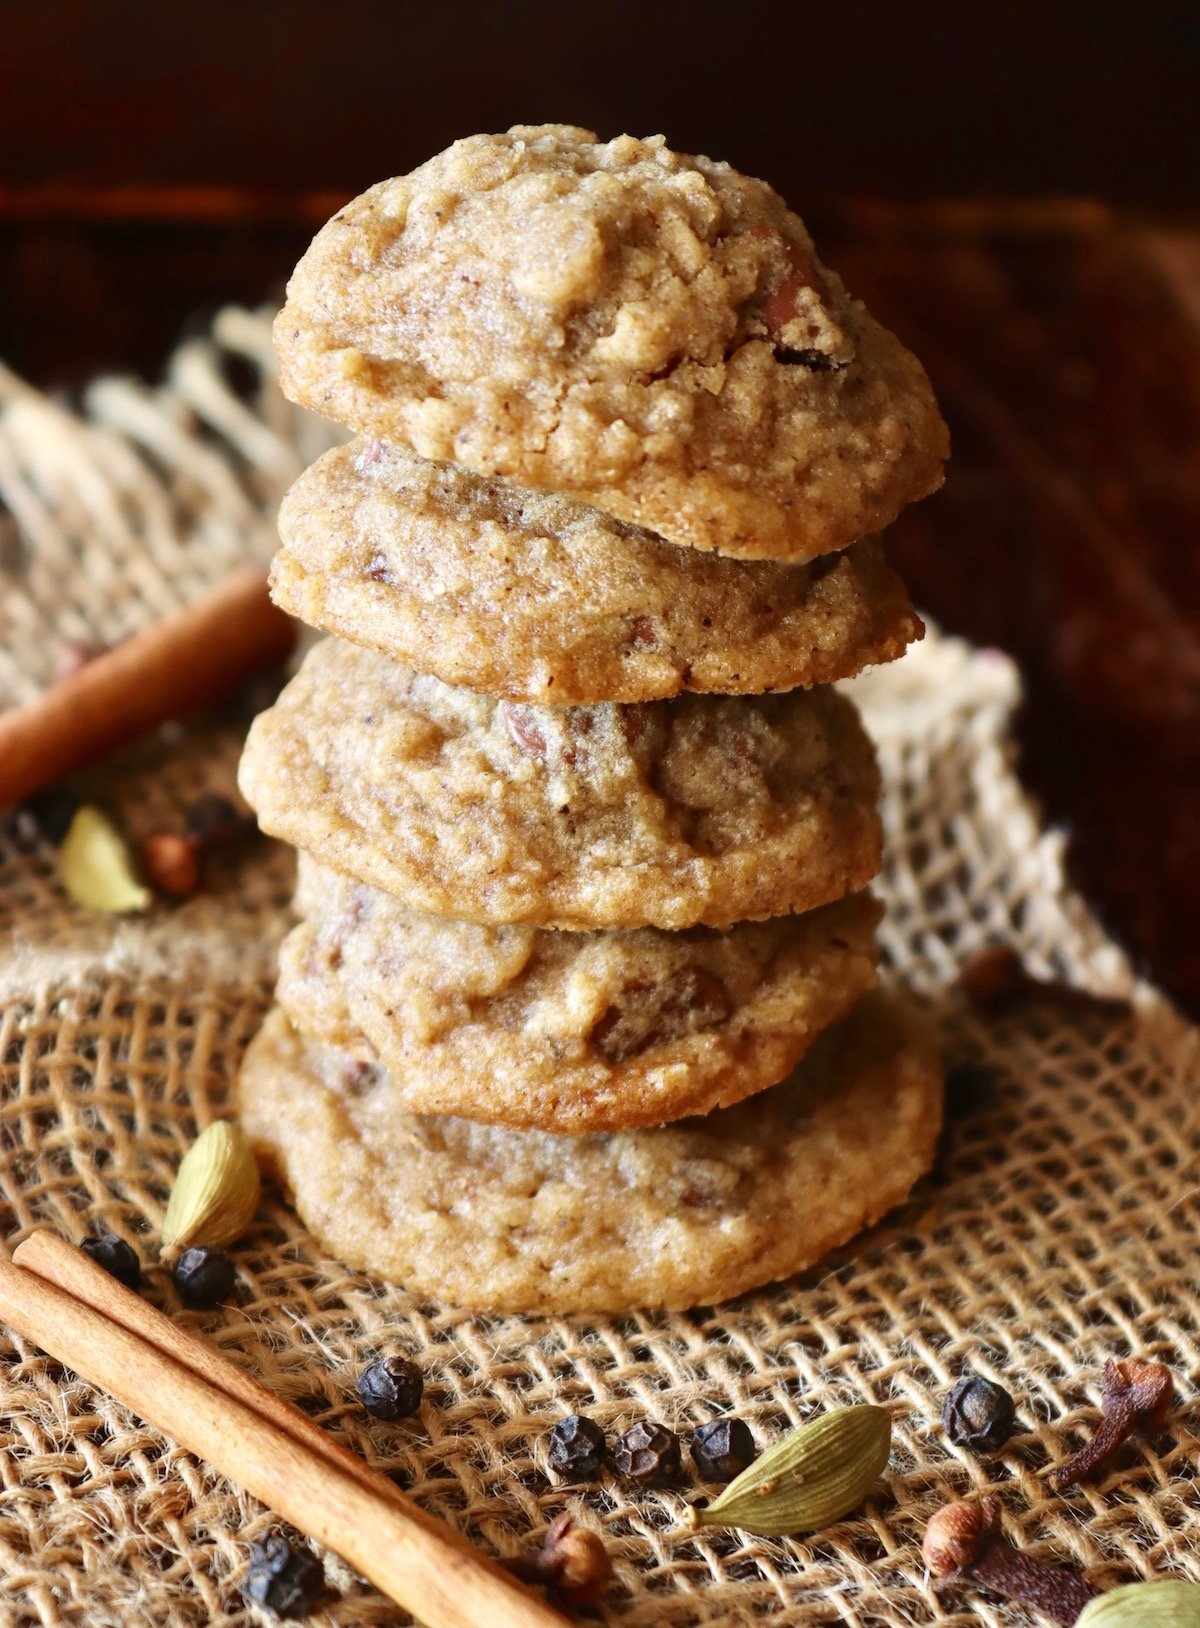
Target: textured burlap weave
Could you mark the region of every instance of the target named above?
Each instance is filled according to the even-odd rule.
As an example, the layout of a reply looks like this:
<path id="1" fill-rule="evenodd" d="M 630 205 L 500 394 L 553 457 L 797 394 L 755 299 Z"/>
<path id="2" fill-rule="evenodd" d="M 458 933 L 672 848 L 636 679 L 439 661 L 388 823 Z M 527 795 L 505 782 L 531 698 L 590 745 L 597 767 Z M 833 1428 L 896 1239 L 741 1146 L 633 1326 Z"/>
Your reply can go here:
<path id="1" fill-rule="evenodd" d="M 242 1249 L 235 1304 L 180 1317 L 490 1550 L 514 1553 L 568 1505 L 605 1531 L 618 1565 L 605 1619 L 624 1624 L 1015 1624 L 1029 1619 L 970 1590 L 939 1598 L 924 1579 L 918 1544 L 924 1519 L 945 1497 L 988 1486 L 1000 1494 L 1014 1538 L 1037 1553 L 1072 1558 L 1104 1585 L 1162 1572 L 1198 1578 L 1193 1395 L 1199 1366 L 1197 1038 L 1132 972 L 1063 883 L 1060 839 L 1040 831 L 1012 773 L 1005 736 L 1018 685 L 1008 662 L 933 634 L 901 664 L 855 684 L 882 752 L 887 790 L 886 950 L 893 972 L 931 999 L 951 1062 L 986 1065 L 956 1074 L 940 1165 L 906 1208 L 842 1256 L 780 1288 L 691 1314 L 532 1321 L 467 1317 L 370 1281 L 327 1258 L 274 1199 Z M 0 840 L 0 1231 L 9 1245 L 38 1223 L 78 1238 L 101 1221 L 151 1255 L 172 1173 L 195 1128 L 226 1109 L 235 1065 L 265 1008 L 290 885 L 290 855 L 266 843 L 230 860 L 203 898 L 119 923 L 75 909 L 56 880 L 53 850 L 28 820 L 10 821 Z M 245 558 L 269 557 L 274 503 L 330 432 L 285 405 L 272 385 L 266 319 L 232 310 L 178 353 L 163 389 L 102 380 L 69 412 L 0 374 L 0 705 L 22 700 L 49 681 L 66 644 L 110 643 Z M 247 1624 L 239 1588 L 247 1547 L 270 1516 L 192 1457 L 20 1341 L 0 1339 L 0 1625 Z M 562 1491 L 546 1468 L 544 1434 L 562 1413 L 585 1410 L 614 1433 L 643 1416 L 680 1426 L 735 1409 L 764 1443 L 814 1411 L 861 1398 L 892 1407 L 896 1442 L 887 1479 L 858 1515 L 810 1541 L 680 1534 L 682 1495 L 631 1490 L 613 1478 L 581 1495 Z M 1055 1501 L 1037 1471 L 1072 1448 L 1096 1416 L 1103 1358 L 1131 1353 L 1160 1357 L 1176 1369 L 1184 1399 L 1168 1436 L 1131 1447 L 1098 1485 Z M 108 765 L 94 786 L 136 833 L 173 822 L 200 788 L 230 791 L 245 718 L 231 711 Z M 1018 945 L 1030 969 L 1135 1000 L 1134 1020 L 1032 1007 L 986 1024 L 950 990 L 956 967 L 978 946 L 998 939 Z M 942 1393 L 967 1368 L 1001 1380 L 1017 1395 L 1022 1432 L 997 1460 L 976 1460 L 946 1444 L 937 1422 Z M 370 1353 L 399 1348 L 423 1364 L 429 1402 L 418 1425 L 370 1422 L 353 1399 L 354 1373 Z M 401 1623 L 400 1613 L 328 1559 L 340 1596 L 316 1624 Z M 177 1306 L 157 1272 L 150 1297 Z"/>

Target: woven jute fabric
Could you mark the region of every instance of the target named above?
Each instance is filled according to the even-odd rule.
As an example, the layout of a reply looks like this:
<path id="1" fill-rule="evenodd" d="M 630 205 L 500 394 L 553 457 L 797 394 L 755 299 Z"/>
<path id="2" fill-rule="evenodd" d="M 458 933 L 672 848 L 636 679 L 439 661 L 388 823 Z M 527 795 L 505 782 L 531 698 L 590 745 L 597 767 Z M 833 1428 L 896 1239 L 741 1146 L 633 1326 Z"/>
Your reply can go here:
<path id="1" fill-rule="evenodd" d="M 1200 1578 L 1195 1535 L 1198 1178 L 1197 1037 L 1133 971 L 1064 882 L 1061 838 L 1042 830 L 1013 773 L 1007 732 L 1019 685 L 1006 659 L 933 634 L 903 661 L 852 686 L 880 746 L 886 781 L 885 949 L 890 972 L 930 1003 L 952 1068 L 948 1124 L 937 1167 L 903 1210 L 812 1273 L 721 1307 L 614 1318 L 488 1319 L 445 1308 L 343 1268 L 273 1196 L 243 1247 L 234 1302 L 207 1313 L 181 1311 L 164 1273 L 149 1273 L 147 1294 L 408 1489 L 420 1503 L 500 1555 L 528 1548 L 563 1507 L 605 1532 L 617 1565 L 603 1620 L 627 1625 L 1022 1623 L 1029 1617 L 970 1588 L 938 1596 L 924 1575 L 918 1547 L 925 1517 L 946 1498 L 986 1488 L 1000 1497 L 1014 1542 L 1083 1565 L 1101 1586 L 1163 1573 Z M 128 1238 L 149 1265 L 173 1172 L 197 1127 L 228 1111 L 238 1059 L 266 1008 L 291 880 L 291 856 L 267 842 L 228 858 L 200 899 L 119 922 L 75 908 L 58 883 L 54 851 L 32 819 L 14 817 L 0 839 L 0 1228 L 8 1248 L 36 1224 L 79 1238 L 103 1225 Z M 285 405 L 273 384 L 266 317 L 233 309 L 177 353 L 162 388 L 106 379 L 67 408 L 0 374 L 0 704 L 19 702 L 49 682 L 67 646 L 111 643 L 247 558 L 268 558 L 278 495 L 333 432 Z M 240 1595 L 248 1548 L 271 1514 L 130 1413 L 18 1339 L 0 1336 L 0 1624 L 179 1627 L 256 1621 Z M 895 1449 L 881 1486 L 853 1517 L 816 1536 L 764 1541 L 734 1532 L 689 1536 L 681 1518 L 697 1490 L 646 1492 L 611 1477 L 584 1491 L 564 1489 L 546 1463 L 546 1432 L 566 1412 L 585 1411 L 613 1434 L 643 1417 L 681 1428 L 731 1410 L 748 1420 L 761 1445 L 818 1411 L 863 1399 L 890 1407 Z M 231 790 L 249 700 L 106 763 L 86 787 L 138 833 L 178 821 L 198 790 Z M 1129 1446 L 1095 1485 L 1054 1499 L 1038 1472 L 1076 1446 L 1097 1417 L 1103 1359 L 1130 1353 L 1166 1360 L 1177 1373 L 1182 1401 L 1165 1436 Z M 1030 971 L 1131 1000 L 1131 1016 L 1028 1002 L 989 1022 L 954 992 L 955 971 L 975 949 L 997 940 L 1017 946 Z M 1020 1432 L 996 1459 L 977 1459 L 947 1443 L 938 1419 L 943 1393 L 967 1370 L 999 1380 L 1017 1396 Z M 354 1399 L 355 1373 L 374 1353 L 408 1352 L 427 1376 L 420 1423 L 370 1421 Z M 335 1596 L 315 1624 L 403 1623 L 395 1608 L 324 1555 Z"/>

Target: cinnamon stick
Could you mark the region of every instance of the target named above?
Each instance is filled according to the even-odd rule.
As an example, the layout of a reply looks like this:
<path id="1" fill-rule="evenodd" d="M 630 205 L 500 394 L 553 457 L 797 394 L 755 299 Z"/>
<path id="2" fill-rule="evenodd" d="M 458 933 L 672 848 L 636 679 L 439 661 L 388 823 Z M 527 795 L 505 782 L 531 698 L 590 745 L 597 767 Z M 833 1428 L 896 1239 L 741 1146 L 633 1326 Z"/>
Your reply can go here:
<path id="1" fill-rule="evenodd" d="M 211 591 L 87 663 L 29 704 L 0 714 L 0 808 L 7 807 L 171 719 L 220 700 L 254 672 L 281 664 L 295 647 L 296 625 L 270 601 L 263 573 L 248 567 L 235 571 Z"/>
<path id="2" fill-rule="evenodd" d="M 181 1362 L 223 1394 L 252 1408 L 269 1423 L 289 1434 L 303 1447 L 359 1479 L 367 1490 L 378 1496 L 391 1498 L 422 1521 L 441 1526 L 417 1507 L 384 1475 L 323 1431 L 301 1409 L 279 1397 L 219 1355 L 213 1347 L 174 1321 L 105 1271 L 89 1255 L 57 1233 L 38 1228 L 13 1250 L 13 1263 L 56 1286 L 169 1357 Z"/>
<path id="3" fill-rule="evenodd" d="M 566 1628 L 567 1619 L 443 1524 L 405 1501 L 395 1488 L 384 1497 L 328 1454 L 320 1454 L 225 1387 L 24 1266 L 0 1261 L 0 1319 L 94 1385 L 99 1386 L 319 1542 L 331 1548 L 393 1600 L 431 1628 Z M 212 1353 L 208 1371 L 223 1360 Z"/>

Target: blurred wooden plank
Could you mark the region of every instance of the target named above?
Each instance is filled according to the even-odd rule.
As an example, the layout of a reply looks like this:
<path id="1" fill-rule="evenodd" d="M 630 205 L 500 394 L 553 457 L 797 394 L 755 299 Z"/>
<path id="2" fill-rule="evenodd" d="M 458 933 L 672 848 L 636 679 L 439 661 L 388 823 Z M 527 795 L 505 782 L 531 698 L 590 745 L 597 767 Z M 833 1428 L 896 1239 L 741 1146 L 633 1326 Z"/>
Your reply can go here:
<path id="1" fill-rule="evenodd" d="M 865 0 L 822 6 L 763 0 L 736 11 L 710 0 L 678 6 L 609 0 L 602 10 L 561 0 L 445 0 L 434 6 L 383 0 L 208 0 L 202 5 L 149 5 L 143 0 L 0 0 L 0 143 L 6 180 L 25 183 L 67 176 L 99 182 L 227 183 L 358 190 L 381 175 L 407 170 L 463 133 L 553 118 L 588 124 L 604 135 L 663 132 L 681 150 L 708 152 L 770 179 L 807 215 L 815 188 L 907 198 L 991 190 L 1037 195 L 1062 192 L 1172 205 L 1185 196 L 1200 204 L 1200 170 L 1189 158 L 1200 140 L 1200 13 L 1186 1 L 1013 0 L 984 10 L 952 0 L 888 6 Z"/>
<path id="2" fill-rule="evenodd" d="M 1023 771 L 1052 817 L 1070 829 L 1072 869 L 1085 893 L 1138 959 L 1194 1012 L 1200 1012 L 1200 948 L 1192 924 L 1200 907 L 1200 337 L 1200 231 L 1119 217 L 1044 219 L 1036 230 L 978 204 L 963 211 L 961 231 L 931 232 L 929 219 L 883 209 L 870 228 L 860 210 L 842 222 L 830 254 L 858 293 L 914 346 L 928 366 L 951 425 L 955 451 L 944 492 L 903 516 L 895 529 L 897 558 L 918 600 L 947 625 L 1011 651 L 1021 662 L 1029 693 L 1022 726 Z"/>
<path id="3" fill-rule="evenodd" d="M 347 201 L 348 193 L 330 190 L 301 193 L 226 185 L 169 186 L 140 184 L 102 185 L 63 178 L 24 186 L 0 185 L 0 223 L 45 223 L 197 226 L 208 225 L 227 227 L 238 222 L 248 222 L 259 228 L 278 223 L 295 223 L 314 230 Z"/>

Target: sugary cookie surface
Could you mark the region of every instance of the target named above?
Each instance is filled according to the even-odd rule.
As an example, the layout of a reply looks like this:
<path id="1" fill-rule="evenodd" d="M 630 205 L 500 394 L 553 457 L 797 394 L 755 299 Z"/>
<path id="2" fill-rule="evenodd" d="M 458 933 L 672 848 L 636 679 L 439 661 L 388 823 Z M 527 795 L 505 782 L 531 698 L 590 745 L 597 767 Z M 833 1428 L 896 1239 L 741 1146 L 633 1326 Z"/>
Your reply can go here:
<path id="1" fill-rule="evenodd" d="M 949 443 L 922 366 L 821 266 L 802 222 L 770 187 L 716 161 L 671 152 L 661 137 L 598 142 L 588 130 L 540 125 L 463 139 L 410 174 L 372 186 L 321 230 L 295 271 L 275 331 L 284 389 L 295 400 L 361 431 L 410 446 L 419 454 L 576 497 L 679 543 L 749 558 L 804 559 L 841 547 L 886 525 L 906 503 L 938 487 Z"/>
<path id="2" fill-rule="evenodd" d="M 254 720 L 238 778 L 264 829 L 419 910 L 468 920 L 574 928 L 717 925 L 811 909 L 868 885 L 881 860 L 877 766 L 853 705 L 830 687 L 767 697 L 683 697 L 638 705 L 553 708 L 499 701 L 410 671 L 371 651 L 330 638 L 315 646 L 274 707 Z"/>
<path id="3" fill-rule="evenodd" d="M 565 704 L 656 699 L 682 692 L 761 693 L 831 682 L 897 656 L 922 630 L 903 585 L 872 538 L 809 565 L 743 561 L 675 546 L 570 498 L 542 493 L 429 460 L 378 441 L 360 441 L 334 448 L 308 468 L 284 500 L 279 519 L 281 546 L 272 568 L 272 595 L 286 610 L 312 624 L 445 680 L 511 699 Z"/>
<path id="4" fill-rule="evenodd" d="M 789 1080 L 736 1107 L 654 1129 L 575 1137 L 502 1129 L 457 1118 L 408 1114 L 398 1104 L 386 1073 L 302 1040 L 277 1008 L 249 1049 L 240 1081 L 242 1119 L 259 1154 L 285 1181 L 305 1222 L 337 1258 L 446 1302 L 508 1311 L 624 1311 L 644 1306 L 708 1304 L 801 1269 L 873 1222 L 902 1199 L 931 1162 L 941 1118 L 941 1074 L 928 1041 L 903 1010 L 875 995 L 818 1041 Z"/>
<path id="5" fill-rule="evenodd" d="M 805 915 L 739 925 L 722 934 L 703 927 L 680 933 L 640 930 L 571 934 L 516 926 L 490 928 L 424 915 L 301 856 L 296 906 L 303 919 L 282 946 L 278 999 L 300 1031 L 390 1070 L 396 1100 L 414 1112 L 456 1114 L 520 1127 L 535 1126 L 565 1134 L 659 1123 L 729 1105 L 784 1078 L 821 1031 L 845 1016 L 876 980 L 878 904 L 859 894 Z"/>

